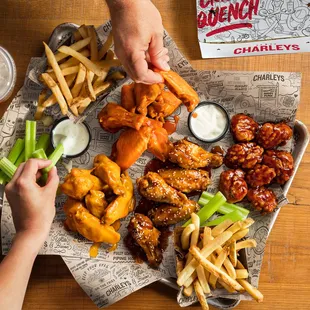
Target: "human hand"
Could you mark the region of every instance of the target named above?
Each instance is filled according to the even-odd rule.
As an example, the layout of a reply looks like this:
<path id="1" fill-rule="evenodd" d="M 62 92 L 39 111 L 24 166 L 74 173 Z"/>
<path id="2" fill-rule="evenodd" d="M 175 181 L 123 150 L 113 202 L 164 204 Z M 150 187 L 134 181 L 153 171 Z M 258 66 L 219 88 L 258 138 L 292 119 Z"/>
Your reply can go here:
<path id="1" fill-rule="evenodd" d="M 35 159 L 30 159 L 25 163 L 21 164 L 18 168 L 12 179 L 7 185 L 5 189 L 6 196 L 11 207 L 13 219 L 17 235 L 18 234 L 25 234 L 34 240 L 39 246 L 43 243 L 47 236 L 52 222 L 55 215 L 55 199 L 59 181 L 56 168 L 50 170 L 46 184 L 44 187 L 40 187 L 36 182 L 41 175 L 39 170 L 48 167 L 52 161 Z"/>
<path id="2" fill-rule="evenodd" d="M 149 68 L 149 64 L 162 70 L 168 71 L 170 68 L 168 64 L 169 58 L 167 49 L 163 45 L 163 29 L 162 20 L 159 12 L 150 0 L 107 0 L 110 9 L 115 48 L 115 53 L 122 63 L 125 69 L 129 75 L 134 81 L 147 84 L 162 83 L 163 79 L 160 74 L 155 72 Z"/>

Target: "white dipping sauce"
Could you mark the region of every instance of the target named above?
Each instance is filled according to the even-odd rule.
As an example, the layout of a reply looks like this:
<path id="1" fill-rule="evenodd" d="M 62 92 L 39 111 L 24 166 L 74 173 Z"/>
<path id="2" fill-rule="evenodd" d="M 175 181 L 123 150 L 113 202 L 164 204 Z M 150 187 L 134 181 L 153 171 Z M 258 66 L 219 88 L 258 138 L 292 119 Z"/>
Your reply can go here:
<path id="1" fill-rule="evenodd" d="M 88 131 L 86 127 L 83 123 L 77 124 L 68 119 L 60 122 L 53 130 L 53 140 L 55 147 L 60 143 L 62 143 L 64 147 L 64 155 L 72 156 L 77 155 L 84 151 L 87 147 L 89 142 L 90 136 Z"/>
<path id="2" fill-rule="evenodd" d="M 227 124 L 227 118 L 225 112 L 214 104 L 210 104 L 206 105 L 202 105 L 195 109 L 191 116 L 190 122 L 191 126 L 191 130 L 196 134 L 196 136 L 204 140 L 213 140 L 218 138 L 222 135 L 226 128 Z"/>

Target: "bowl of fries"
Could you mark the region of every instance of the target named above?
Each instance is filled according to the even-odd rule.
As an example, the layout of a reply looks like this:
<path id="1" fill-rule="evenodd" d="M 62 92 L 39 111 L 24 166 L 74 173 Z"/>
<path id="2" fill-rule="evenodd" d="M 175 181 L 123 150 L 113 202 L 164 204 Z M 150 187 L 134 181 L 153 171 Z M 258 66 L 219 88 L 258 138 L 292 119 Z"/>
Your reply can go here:
<path id="1" fill-rule="evenodd" d="M 249 274 L 247 269 L 245 248 L 257 247 L 255 239 L 246 239 L 250 227 L 255 221 L 250 218 L 233 223 L 231 220 L 227 220 L 212 228 L 208 227 L 200 227 L 200 219 L 194 212 L 191 216 L 191 224 L 185 227 L 176 227 L 174 234 L 174 239 L 176 258 L 177 285 L 182 289 L 183 295 L 188 297 L 195 293 L 203 309 L 208 309 L 207 298 L 214 297 L 215 290 L 222 289 L 221 295 L 238 294 L 246 292 L 259 302 L 263 302 L 263 295 L 256 288 L 252 286 L 248 280 Z"/>
<path id="2" fill-rule="evenodd" d="M 96 31 L 94 26 L 87 26 L 83 25 L 77 29 L 73 35 L 75 41 L 71 46 L 62 45 L 55 54 L 48 45 L 43 42 L 47 61 L 47 68 L 45 72 L 41 74 L 39 79 L 45 87 L 40 96 L 35 117 L 38 120 L 42 119 L 45 110 L 53 105 L 58 104 L 63 115 L 67 115 L 71 113 L 76 117 L 82 115 L 88 106 L 100 96 L 108 91 L 117 80 L 121 80 L 125 78 L 125 73 L 121 70 L 110 70 L 113 68 L 119 68 L 121 64 L 111 48 L 113 41 L 112 34 L 110 34 L 102 46 L 98 45 L 98 40 Z"/>

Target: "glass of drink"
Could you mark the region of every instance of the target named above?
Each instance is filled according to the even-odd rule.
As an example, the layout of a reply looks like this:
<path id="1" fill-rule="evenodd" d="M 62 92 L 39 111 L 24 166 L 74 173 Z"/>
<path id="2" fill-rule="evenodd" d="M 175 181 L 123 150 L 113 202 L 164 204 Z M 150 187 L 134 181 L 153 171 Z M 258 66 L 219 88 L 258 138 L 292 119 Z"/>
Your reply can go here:
<path id="1" fill-rule="evenodd" d="M 16 81 L 16 67 L 13 59 L 6 49 L 5 49 L 0 46 L 0 103 L 5 101 L 9 98 L 13 91 Z"/>

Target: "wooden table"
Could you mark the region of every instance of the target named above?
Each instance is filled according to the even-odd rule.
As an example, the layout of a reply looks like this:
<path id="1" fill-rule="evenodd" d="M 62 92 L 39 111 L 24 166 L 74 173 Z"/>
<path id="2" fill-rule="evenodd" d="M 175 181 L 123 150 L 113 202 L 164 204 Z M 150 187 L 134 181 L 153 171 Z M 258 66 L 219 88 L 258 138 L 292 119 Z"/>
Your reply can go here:
<path id="1" fill-rule="evenodd" d="M 260 289 L 265 296 L 264 304 L 243 302 L 238 309 L 301 309 L 309 309 L 310 286 L 309 282 L 310 272 L 310 247 L 308 240 L 310 233 L 309 215 L 310 195 L 310 155 L 309 148 L 295 178 L 288 197 L 291 203 L 282 209 L 267 243 L 260 281 Z M 100 25 L 108 19 L 108 11 L 104 0 L 56 0 L 52 1 L 36 0 L 1 0 L 0 5 L 0 44 L 9 50 L 16 62 L 18 76 L 15 92 L 22 86 L 27 66 L 31 57 L 43 55 L 42 41 L 47 39 L 54 28 L 60 23 L 69 22 Z M 194 0 L 154 0 L 162 15 L 164 26 L 195 69 L 223 70 L 302 71 L 302 98 L 297 117 L 310 128 L 310 104 L 306 101 L 310 100 L 310 54 L 300 54 L 281 56 L 270 56 L 212 60 L 201 60 L 196 31 L 196 9 Z M 96 309 L 96 307 L 75 281 L 59 256 L 43 256 L 36 260 L 27 292 L 23 309 L 27 310 L 62 309 Z M 178 309 L 175 291 L 159 284 L 154 284 L 133 294 L 114 305 L 109 309 Z M 10 101 L 0 105 L 0 115 L 3 114 Z M 196 305 L 188 309 L 198 309 Z"/>

